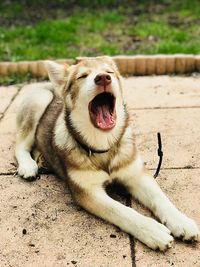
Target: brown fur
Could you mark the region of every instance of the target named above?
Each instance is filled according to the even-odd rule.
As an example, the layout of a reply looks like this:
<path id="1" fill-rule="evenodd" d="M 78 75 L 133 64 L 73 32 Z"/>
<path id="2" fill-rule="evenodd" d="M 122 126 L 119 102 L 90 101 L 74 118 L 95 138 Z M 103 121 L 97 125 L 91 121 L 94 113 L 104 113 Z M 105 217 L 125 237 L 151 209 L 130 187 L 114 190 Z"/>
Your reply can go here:
<path id="1" fill-rule="evenodd" d="M 60 177 L 65 177 L 66 175 L 66 171 L 65 166 L 62 161 L 59 155 L 57 154 L 61 154 L 55 147 L 53 136 L 56 120 L 61 111 L 63 107 L 63 104 L 60 98 L 55 97 L 48 107 L 43 115 L 37 128 L 36 133 L 35 143 L 37 148 L 42 154 L 48 164 L 48 165 L 52 166 L 57 165 L 57 169 L 53 168 Z M 45 125 L 45 127 L 42 126 Z"/>

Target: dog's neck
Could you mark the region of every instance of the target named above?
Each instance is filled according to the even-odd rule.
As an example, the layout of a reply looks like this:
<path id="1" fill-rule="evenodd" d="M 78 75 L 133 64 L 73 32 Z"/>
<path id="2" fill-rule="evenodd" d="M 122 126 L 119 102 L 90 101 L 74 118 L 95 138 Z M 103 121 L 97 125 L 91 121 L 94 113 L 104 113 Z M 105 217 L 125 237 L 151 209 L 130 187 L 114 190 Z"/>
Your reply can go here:
<path id="1" fill-rule="evenodd" d="M 90 156 L 95 153 L 101 154 L 104 153 L 108 152 L 110 149 L 103 150 L 99 150 L 94 148 L 87 144 L 86 143 L 83 139 L 81 135 L 77 132 L 71 121 L 70 122 L 69 114 L 66 109 L 65 116 L 65 122 L 68 129 L 72 137 L 81 148 L 82 149 Z"/>
<path id="2" fill-rule="evenodd" d="M 96 153 L 97 154 L 102 154 L 107 152 L 111 149 L 103 150 L 97 150 L 90 147 L 80 142 L 78 139 L 74 138 L 74 139 L 78 144 L 88 155 L 88 156 L 92 156 L 91 155 Z"/>
<path id="3" fill-rule="evenodd" d="M 80 148 L 86 152 L 89 156 L 96 153 L 101 154 L 105 153 L 111 150 L 113 146 L 114 146 L 118 143 L 119 143 L 124 133 L 128 120 L 128 116 L 126 111 L 125 114 L 124 127 L 121 127 L 121 128 L 117 137 L 117 139 L 115 136 L 115 139 L 113 143 L 108 147 L 104 149 L 98 148 L 93 147 L 92 145 L 87 142 L 86 141 L 79 131 L 76 129 L 71 120 L 70 116 L 70 112 L 66 109 L 65 108 L 64 115 L 65 113 L 64 118 L 66 126 L 70 134 L 74 141 L 78 144 Z"/>

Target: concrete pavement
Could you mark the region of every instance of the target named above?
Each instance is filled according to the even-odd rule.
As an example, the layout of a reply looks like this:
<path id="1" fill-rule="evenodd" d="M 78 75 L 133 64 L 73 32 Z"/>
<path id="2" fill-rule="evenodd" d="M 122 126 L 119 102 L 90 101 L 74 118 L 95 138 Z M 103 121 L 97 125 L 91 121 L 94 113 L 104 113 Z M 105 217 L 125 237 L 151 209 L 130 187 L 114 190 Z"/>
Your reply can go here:
<path id="1" fill-rule="evenodd" d="M 129 267 L 133 266 L 142 267 L 155 266 L 164 267 L 172 266 L 181 267 L 200 266 L 200 246 L 176 241 L 174 248 L 164 253 L 152 251 L 139 242 L 133 239 L 115 227 L 89 214 L 75 205 L 65 184 L 57 179 L 52 175 L 42 175 L 40 180 L 29 183 L 15 176 L 16 166 L 13 154 L 15 135 L 15 120 L 16 110 L 24 93 L 28 92 L 29 85 L 23 86 L 0 87 L 0 186 L 1 190 L 0 199 L 0 266 L 25 267 L 50 266 L 54 267 L 61 266 L 94 267 Z M 124 94 L 131 113 L 131 121 L 136 133 L 138 147 L 147 166 L 154 173 L 158 160 L 156 149 L 157 145 L 156 133 L 160 131 L 162 136 L 164 159 L 161 171 L 157 180 L 164 191 L 182 211 L 200 223 L 200 122 L 200 77 L 154 76 L 156 77 L 130 77 L 124 81 L 125 88 Z M 144 214 L 151 216 L 149 212 L 133 200 L 131 205 Z"/>

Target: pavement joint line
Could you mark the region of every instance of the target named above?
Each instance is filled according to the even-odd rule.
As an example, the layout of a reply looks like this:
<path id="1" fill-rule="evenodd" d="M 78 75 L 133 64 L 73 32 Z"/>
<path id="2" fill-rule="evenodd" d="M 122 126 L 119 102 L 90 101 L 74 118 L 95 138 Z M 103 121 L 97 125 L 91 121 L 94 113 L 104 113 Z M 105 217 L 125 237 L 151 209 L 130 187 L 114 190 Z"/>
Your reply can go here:
<path id="1" fill-rule="evenodd" d="M 2 172 L 0 173 L 0 177 L 3 176 L 9 176 L 20 177 L 17 173 L 17 171 L 12 171 L 14 172 Z M 50 175 L 57 176 L 53 173 L 47 173 L 49 174 L 45 173 L 42 173 L 38 175 L 41 176 L 46 175 Z"/>
<path id="2" fill-rule="evenodd" d="M 200 169 L 200 167 L 199 166 L 195 167 L 189 166 L 190 167 L 185 166 L 187 167 L 167 167 L 161 168 L 161 172 L 163 170 L 192 170 L 190 169 L 195 170 L 198 169 L 196 170 Z M 155 168 L 148 168 L 148 170 L 152 170 L 153 171 L 157 169 Z"/>
<path id="3" fill-rule="evenodd" d="M 193 166 L 189 167 L 191 166 L 187 166 L 183 167 L 165 167 L 161 168 L 161 172 L 163 170 L 199 170 L 200 168 L 200 166 L 192 167 Z M 7 175 L 14 175 L 16 174 L 15 170 L 14 172 L 0 172 L 0 176 Z M 155 169 L 157 168 L 148 168 L 148 170 L 153 171 L 157 170 Z M 46 175 L 56 175 L 53 173 L 46 173 Z M 127 207 L 129 205 L 128 201 L 127 203 Z M 42 175 L 43 175 L 43 173 L 39 174 Z"/>
<path id="4" fill-rule="evenodd" d="M 135 108 L 129 108 L 129 110 L 159 110 L 163 109 L 161 110 L 168 109 L 195 109 L 195 108 L 199 109 L 200 107 L 200 106 L 186 106 L 184 107 L 177 106 L 173 107 L 151 107 Z"/>
<path id="5" fill-rule="evenodd" d="M 0 173 L 0 176 L 4 176 L 15 175 L 17 173 L 15 172 L 7 172 L 3 173 L 4 172 Z"/>
<path id="6" fill-rule="evenodd" d="M 132 262 L 131 266 L 132 265 L 131 267 L 136 267 L 135 254 L 136 253 L 135 250 L 135 242 L 136 242 L 135 238 L 131 235 L 129 233 L 128 237 L 129 236 L 130 247 L 131 255 L 131 264 Z M 128 196 L 126 200 L 126 206 L 131 207 L 131 203 L 132 199 L 131 196 Z"/>
<path id="7" fill-rule="evenodd" d="M 24 85 L 18 86 L 20 85 L 16 85 L 17 89 L 17 91 L 13 96 L 11 99 L 9 104 L 6 108 L 3 113 L 0 114 L 1 115 L 2 115 L 0 118 L 0 123 L 1 121 L 4 117 L 7 111 L 17 96 L 19 94 L 20 90 L 23 86 Z"/>
<path id="8" fill-rule="evenodd" d="M 136 261 L 135 252 L 136 254 L 135 249 L 136 241 L 134 237 L 129 234 L 130 245 L 131 253 L 131 257 L 132 267 L 136 267 Z"/>

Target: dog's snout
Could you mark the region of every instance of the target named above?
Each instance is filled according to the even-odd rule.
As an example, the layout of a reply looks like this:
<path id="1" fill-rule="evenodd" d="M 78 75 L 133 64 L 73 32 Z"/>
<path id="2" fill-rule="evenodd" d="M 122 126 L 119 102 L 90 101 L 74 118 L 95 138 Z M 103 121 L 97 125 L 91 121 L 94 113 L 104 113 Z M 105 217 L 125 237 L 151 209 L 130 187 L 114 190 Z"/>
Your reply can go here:
<path id="1" fill-rule="evenodd" d="M 94 80 L 96 85 L 105 86 L 109 85 L 111 82 L 111 76 L 107 74 L 98 74 L 95 78 Z"/>

